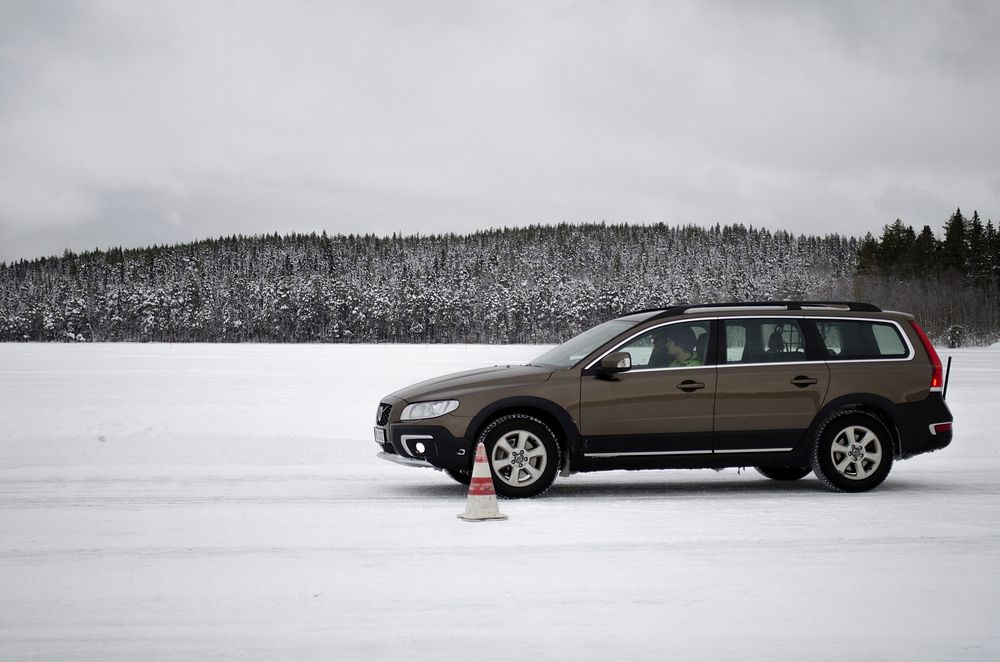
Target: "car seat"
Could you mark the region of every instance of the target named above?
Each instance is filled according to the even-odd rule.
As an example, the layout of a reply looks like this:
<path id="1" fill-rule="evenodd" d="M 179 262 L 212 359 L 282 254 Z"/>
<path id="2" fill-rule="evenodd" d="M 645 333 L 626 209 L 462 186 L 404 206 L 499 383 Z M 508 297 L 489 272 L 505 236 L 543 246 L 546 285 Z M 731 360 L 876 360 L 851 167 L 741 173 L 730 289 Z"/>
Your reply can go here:
<path id="1" fill-rule="evenodd" d="M 698 337 L 695 346 L 695 354 L 702 364 L 707 364 L 707 346 L 709 334 L 705 332 Z"/>
<path id="2" fill-rule="evenodd" d="M 781 353 L 785 351 L 785 344 L 782 335 L 781 327 L 779 327 L 769 336 L 767 351 L 769 353 Z"/>

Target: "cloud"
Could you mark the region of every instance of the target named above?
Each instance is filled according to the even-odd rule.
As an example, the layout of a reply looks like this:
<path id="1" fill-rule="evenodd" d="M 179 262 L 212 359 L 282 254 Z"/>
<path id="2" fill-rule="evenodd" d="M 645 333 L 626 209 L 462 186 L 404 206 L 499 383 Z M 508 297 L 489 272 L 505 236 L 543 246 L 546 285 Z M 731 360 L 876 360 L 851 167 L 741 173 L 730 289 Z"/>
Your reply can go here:
<path id="1" fill-rule="evenodd" d="M 995 3 L 657 2 L 533 2 L 179 3 L 89 2 L 3 3 L 0 14 L 0 261 L 83 248 L 182 241 L 225 234 L 279 231 L 404 232 L 468 231 L 489 226 L 563 221 L 744 222 L 802 232 L 865 233 L 899 217 L 918 225 L 943 223 L 955 205 L 996 214 L 1000 134 L 994 130 L 1000 44 L 993 38 L 1000 23 Z"/>

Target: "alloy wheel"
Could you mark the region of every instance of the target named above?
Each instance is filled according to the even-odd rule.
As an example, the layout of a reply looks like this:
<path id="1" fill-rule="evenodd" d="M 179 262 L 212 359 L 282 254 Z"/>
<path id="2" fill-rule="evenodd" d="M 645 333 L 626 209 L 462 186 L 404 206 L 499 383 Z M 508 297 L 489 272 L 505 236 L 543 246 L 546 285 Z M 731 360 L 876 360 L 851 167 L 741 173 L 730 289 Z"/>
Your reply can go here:
<path id="1" fill-rule="evenodd" d="M 501 481 L 513 487 L 524 487 L 533 483 L 541 477 L 547 465 L 548 454 L 542 441 L 534 434 L 525 430 L 513 430 L 500 437 L 494 445 L 490 458 L 494 473 Z"/>
<path id="2" fill-rule="evenodd" d="M 852 425 L 841 430 L 834 438 L 830 448 L 830 453 L 834 468 L 842 476 L 851 480 L 863 480 L 874 474 L 880 466 L 883 456 L 883 448 L 880 440 L 876 434 L 868 428 L 860 425 Z"/>

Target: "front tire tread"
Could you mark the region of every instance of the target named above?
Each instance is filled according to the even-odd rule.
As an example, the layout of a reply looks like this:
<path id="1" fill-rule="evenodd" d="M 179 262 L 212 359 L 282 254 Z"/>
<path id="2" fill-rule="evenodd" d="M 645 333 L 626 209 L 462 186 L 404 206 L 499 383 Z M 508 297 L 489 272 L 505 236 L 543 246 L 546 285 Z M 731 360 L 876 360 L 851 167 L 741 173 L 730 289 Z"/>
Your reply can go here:
<path id="1" fill-rule="evenodd" d="M 528 414 L 514 413 L 499 417 L 490 422 L 478 435 L 476 445 L 482 441 L 486 447 L 488 461 L 493 479 L 495 492 L 500 496 L 513 499 L 522 498 L 533 498 L 542 494 L 550 488 L 554 482 L 560 465 L 561 451 L 558 436 L 545 422 Z M 507 484 L 495 474 L 491 459 L 494 445 L 503 433 L 518 429 L 526 429 L 536 435 L 545 447 L 547 452 L 546 465 L 540 478 L 524 488 L 516 488 Z"/>

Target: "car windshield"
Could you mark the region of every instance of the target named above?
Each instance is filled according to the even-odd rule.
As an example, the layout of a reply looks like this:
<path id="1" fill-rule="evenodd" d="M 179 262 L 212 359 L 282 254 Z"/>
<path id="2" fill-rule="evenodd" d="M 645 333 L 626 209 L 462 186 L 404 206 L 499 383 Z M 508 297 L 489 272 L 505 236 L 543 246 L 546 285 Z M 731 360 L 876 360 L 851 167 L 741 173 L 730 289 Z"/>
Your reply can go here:
<path id="1" fill-rule="evenodd" d="M 550 366 L 565 368 L 571 367 L 583 359 L 595 350 L 616 336 L 639 323 L 641 320 L 629 318 L 612 320 L 592 328 L 576 336 L 564 343 L 543 354 L 530 362 L 531 365 Z"/>

